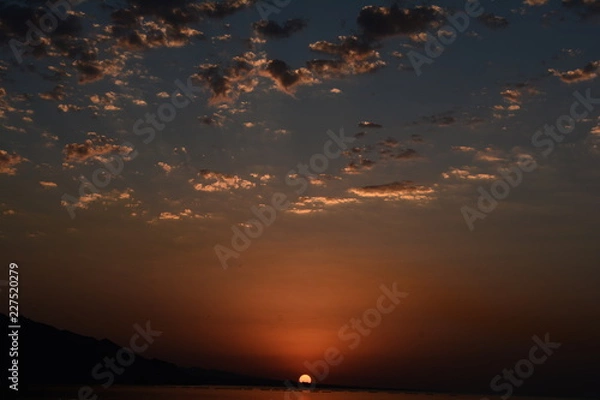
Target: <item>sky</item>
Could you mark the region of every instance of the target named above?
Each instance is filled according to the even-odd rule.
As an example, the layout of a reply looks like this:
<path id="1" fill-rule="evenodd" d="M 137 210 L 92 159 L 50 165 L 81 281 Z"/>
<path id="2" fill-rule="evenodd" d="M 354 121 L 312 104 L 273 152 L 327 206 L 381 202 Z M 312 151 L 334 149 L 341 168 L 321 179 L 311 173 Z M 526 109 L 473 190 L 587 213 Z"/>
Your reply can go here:
<path id="1" fill-rule="evenodd" d="M 176 363 L 293 380 L 335 346 L 344 360 L 331 368 L 323 382 L 450 390 L 489 390 L 491 378 L 527 356 L 535 335 L 563 343 L 527 382 L 530 387 L 590 388 L 599 370 L 598 216 L 600 166 L 600 3 L 596 0 L 367 1 L 137 0 L 59 2 L 51 14 L 42 1 L 0 1 L 0 251 L 4 264 L 19 263 L 22 315 L 85 335 L 127 343 L 135 324 L 148 322 L 163 333 L 146 354 Z M 339 331 L 377 305 L 383 285 L 408 295 L 351 349 Z"/>

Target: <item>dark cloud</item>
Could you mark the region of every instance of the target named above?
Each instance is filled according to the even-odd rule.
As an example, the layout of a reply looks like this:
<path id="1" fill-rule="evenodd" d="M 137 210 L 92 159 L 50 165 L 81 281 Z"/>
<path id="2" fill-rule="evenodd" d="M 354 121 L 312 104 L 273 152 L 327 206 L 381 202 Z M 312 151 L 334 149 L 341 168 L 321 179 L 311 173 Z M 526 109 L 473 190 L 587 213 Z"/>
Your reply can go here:
<path id="1" fill-rule="evenodd" d="M 0 174 L 12 175 L 16 175 L 16 170 L 15 166 L 28 160 L 23 157 L 15 153 L 9 153 L 4 150 L 0 150 Z"/>
<path id="2" fill-rule="evenodd" d="M 117 40 L 118 45 L 129 50 L 141 50 L 159 47 L 179 47 L 188 43 L 192 37 L 203 36 L 202 32 L 192 29 L 187 25 L 198 22 L 202 17 L 197 5 L 192 1 L 184 1 L 180 0 L 168 2 L 148 1 L 139 1 L 135 0 L 129 9 L 123 9 L 117 10 L 110 15 L 113 21 L 111 33 Z"/>
<path id="3" fill-rule="evenodd" d="M 26 54 L 30 54 L 36 57 L 43 57 L 48 55 L 52 46 L 62 54 L 75 58 L 88 49 L 81 35 L 82 29 L 81 17 L 72 14 L 64 20 L 54 17 L 57 24 L 52 31 L 46 33 L 41 30 L 44 40 L 36 45 L 25 45 L 30 37 L 30 25 L 37 27 L 44 16 L 48 15 L 49 11 L 42 6 L 43 2 L 29 2 L 30 4 L 26 7 L 14 4 L 4 5 L 0 4 L 0 43 L 14 39 L 23 44 L 23 46 L 16 46 Z M 38 38 L 38 33 L 34 33 L 34 38 Z"/>
<path id="4" fill-rule="evenodd" d="M 250 6 L 254 4 L 258 0 L 227 0 L 219 2 L 210 1 L 204 2 L 199 5 L 198 8 L 202 14 L 207 17 L 216 18 L 223 18 L 227 16 L 231 15 L 238 11 L 242 9 Z M 162 0 L 157 0 L 155 1 L 159 2 Z"/>
<path id="5" fill-rule="evenodd" d="M 268 75 L 283 88 L 287 89 L 299 83 L 302 79 L 302 75 L 299 71 L 291 69 L 288 64 L 281 60 L 270 60 L 265 69 L 265 70 Z"/>
<path id="6" fill-rule="evenodd" d="M 562 0 L 562 4 L 564 7 L 572 9 L 577 11 L 580 16 L 584 19 L 600 15 L 600 1 L 596 0 Z"/>
<path id="7" fill-rule="evenodd" d="M 419 153 L 415 150 L 410 148 L 401 151 L 398 153 L 392 156 L 392 158 L 399 159 L 407 159 L 420 158 L 420 157 Z"/>
<path id="8" fill-rule="evenodd" d="M 411 135 L 411 141 L 414 143 L 424 143 L 424 140 L 422 136 L 418 134 L 415 134 Z"/>
<path id="9" fill-rule="evenodd" d="M 420 6 L 410 9 L 411 8 L 403 9 L 396 5 L 389 7 L 367 6 L 362 9 L 357 19 L 357 23 L 362 29 L 365 36 L 370 39 L 374 39 L 403 34 L 406 35 L 423 31 L 433 25 L 440 20 L 443 15 L 442 9 L 436 6 Z"/>
<path id="10" fill-rule="evenodd" d="M 501 29 L 505 28 L 510 24 L 506 18 L 489 13 L 485 13 L 478 17 L 478 20 L 491 29 Z"/>
<path id="11" fill-rule="evenodd" d="M 168 1 L 154 0 L 129 0 L 130 6 L 126 11 L 130 11 L 133 16 L 153 16 L 164 22 L 173 26 L 183 25 L 200 21 L 201 14 L 200 7 L 194 0 L 172 0 Z M 131 23 L 133 18 L 125 13 L 117 15 L 117 20 L 121 22 Z"/>
<path id="12" fill-rule="evenodd" d="M 350 162 L 343 170 L 344 173 L 349 174 L 357 174 L 370 170 L 375 166 L 375 162 L 369 159 L 365 158 L 361 158 L 360 160 Z"/>
<path id="13" fill-rule="evenodd" d="M 213 114 L 212 116 L 206 115 L 197 118 L 203 124 L 210 126 L 214 126 L 219 127 L 223 126 L 223 117 L 217 114 Z"/>
<path id="14" fill-rule="evenodd" d="M 600 75 L 600 60 L 591 62 L 582 68 L 576 69 L 574 70 L 561 72 L 554 69 L 549 70 L 553 75 L 559 77 L 563 82 L 571 84 L 590 80 L 594 79 Z"/>
<path id="15" fill-rule="evenodd" d="M 359 127 L 368 128 L 381 128 L 384 127 L 380 124 L 368 121 L 360 121 L 358 125 Z"/>
<path id="16" fill-rule="evenodd" d="M 92 62 L 82 62 L 77 62 L 76 67 L 80 74 L 79 79 L 79 83 L 84 84 L 96 81 L 102 79 L 104 75 L 103 67 L 98 63 Z"/>
<path id="17" fill-rule="evenodd" d="M 65 89 L 66 88 L 62 85 L 56 85 L 52 90 L 45 92 L 39 94 L 39 97 L 45 100 L 49 100 L 60 101 L 64 100 L 66 96 Z"/>
<path id="18" fill-rule="evenodd" d="M 6 5 L 2 4 L 0 7 L 0 41 L 5 42 L 12 38 L 17 38 L 18 40 L 25 41 L 24 37 L 27 33 L 29 28 L 26 24 L 29 20 L 35 20 L 36 14 L 35 10 L 30 7 L 23 7 L 19 5 L 12 4 Z"/>
<path id="19" fill-rule="evenodd" d="M 65 165 L 77 163 L 84 163 L 90 160 L 98 159 L 98 157 L 113 153 L 128 154 L 134 150 L 128 147 L 115 144 L 114 140 L 102 135 L 99 135 L 93 132 L 88 133 L 89 138 L 82 143 L 72 143 L 65 146 L 63 150 L 64 161 Z"/>
<path id="20" fill-rule="evenodd" d="M 381 146 L 388 148 L 395 148 L 399 146 L 399 144 L 398 140 L 395 139 L 390 137 L 378 143 Z"/>
<path id="21" fill-rule="evenodd" d="M 229 66 L 213 64 L 204 64 L 200 66 L 200 72 L 194 77 L 206 86 L 211 92 L 211 103 L 231 102 L 237 99 L 241 93 L 253 91 L 258 82 L 256 80 L 258 64 L 256 55 L 252 53 L 247 53 L 243 55 L 234 57 Z"/>
<path id="22" fill-rule="evenodd" d="M 387 184 L 367 186 L 350 189 L 350 192 L 361 197 L 383 198 L 393 200 L 399 199 L 415 201 L 422 201 L 429 200 L 434 193 L 434 189 L 424 186 L 416 185 L 411 181 L 403 181 L 399 182 L 394 182 Z"/>
<path id="23" fill-rule="evenodd" d="M 433 124 L 441 127 L 446 126 L 452 125 L 456 122 L 456 118 L 448 113 L 444 113 L 446 114 L 441 114 L 422 117 L 421 121 L 427 123 Z M 415 122 L 416 125 L 420 122 Z"/>
<path id="24" fill-rule="evenodd" d="M 287 93 L 293 92 L 296 86 L 315 83 L 316 81 L 310 71 L 304 68 L 294 69 L 283 61 L 278 59 L 270 60 L 259 57 L 251 51 L 243 55 L 234 57 L 228 67 L 215 64 L 204 64 L 200 66 L 200 72 L 194 77 L 205 85 L 212 91 L 211 102 L 215 103 L 224 102 L 230 102 L 238 98 L 241 93 L 252 92 L 259 83 L 258 78 L 263 77 L 268 78 L 273 81 L 278 89 Z"/>
<path id="25" fill-rule="evenodd" d="M 360 74 L 372 72 L 386 65 L 384 61 L 380 60 L 380 55 L 374 48 L 373 44 L 356 36 L 339 36 L 339 43 L 334 43 L 326 41 L 320 41 L 310 44 L 309 47 L 312 51 L 325 54 L 336 56 L 337 58 L 333 60 L 318 59 L 307 62 L 307 68 L 311 71 L 323 77 L 336 77 Z"/>
<path id="26" fill-rule="evenodd" d="M 270 20 L 262 20 L 257 22 L 253 24 L 253 28 L 256 33 L 263 36 L 277 38 L 285 38 L 291 36 L 292 34 L 301 30 L 307 26 L 306 20 L 300 19 L 288 19 L 281 27 L 277 22 Z"/>

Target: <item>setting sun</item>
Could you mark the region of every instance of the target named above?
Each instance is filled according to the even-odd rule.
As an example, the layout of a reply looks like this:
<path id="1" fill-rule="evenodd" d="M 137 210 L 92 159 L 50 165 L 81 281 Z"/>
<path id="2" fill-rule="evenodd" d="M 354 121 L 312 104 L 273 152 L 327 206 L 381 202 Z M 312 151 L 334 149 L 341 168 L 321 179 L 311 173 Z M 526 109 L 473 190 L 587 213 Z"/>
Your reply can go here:
<path id="1" fill-rule="evenodd" d="M 306 374 L 304 374 L 300 376 L 298 380 L 300 384 L 301 383 L 305 383 L 310 384 L 312 382 L 312 378 L 308 375 Z"/>

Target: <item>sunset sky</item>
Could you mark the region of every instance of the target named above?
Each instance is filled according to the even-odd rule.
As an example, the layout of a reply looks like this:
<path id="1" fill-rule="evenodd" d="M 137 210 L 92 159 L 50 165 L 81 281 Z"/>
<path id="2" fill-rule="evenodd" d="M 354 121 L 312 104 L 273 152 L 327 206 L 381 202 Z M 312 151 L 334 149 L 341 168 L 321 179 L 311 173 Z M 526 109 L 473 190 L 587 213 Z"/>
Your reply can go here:
<path id="1" fill-rule="evenodd" d="M 27 50 L 25 44 L 48 12 L 35 8 L 47 1 L 1 1 L 0 8 L 0 252 L 4 263 L 20 264 L 21 315 L 82 334 L 126 344 L 136 323 L 146 322 L 163 333 L 146 355 L 189 366 L 199 366 L 281 379 L 298 377 L 331 346 L 341 349 L 344 359 L 328 376 L 325 383 L 377 385 L 432 389 L 489 388 L 490 379 L 528 354 L 532 336 L 548 334 L 563 345 L 527 384 L 589 384 L 600 370 L 600 314 L 598 225 L 600 221 L 600 1 L 592 0 L 421 1 L 291 0 L 274 7 L 253 0 L 205 1 L 88 0 L 76 5 L 55 25 Z M 377 305 L 381 285 L 393 286 L 409 295 L 353 350 L 337 334 L 346 323 Z M 274 196 L 287 203 L 242 252 L 231 243 L 235 232 L 256 231 L 255 210 L 273 203 Z M 510 190 L 493 210 L 478 210 L 478 199 L 493 188 Z M 432 55 L 432 36 L 449 43 Z M 518 170 L 523 182 L 511 186 L 504 181 Z M 465 29 L 451 29 L 458 13 Z M 101 172 L 107 163 L 116 173 L 109 177 Z M 552 136 L 544 127 L 559 125 Z"/>

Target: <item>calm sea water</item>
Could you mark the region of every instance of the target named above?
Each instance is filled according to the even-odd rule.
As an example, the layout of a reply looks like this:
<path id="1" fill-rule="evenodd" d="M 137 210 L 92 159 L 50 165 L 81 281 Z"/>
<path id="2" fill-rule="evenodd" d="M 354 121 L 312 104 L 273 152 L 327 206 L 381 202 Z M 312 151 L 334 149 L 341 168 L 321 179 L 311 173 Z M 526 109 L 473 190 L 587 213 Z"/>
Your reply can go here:
<path id="1" fill-rule="evenodd" d="M 97 400 L 481 400 L 482 396 L 415 393 L 381 392 L 377 391 L 321 391 L 289 392 L 267 388 L 194 387 L 118 387 L 106 391 L 100 390 L 93 393 L 97 395 Z M 40 390 L 38 393 L 18 398 L 31 400 L 46 399 L 52 398 L 56 400 L 76 400 L 78 387 L 56 388 Z M 510 400 L 552 400 L 552 398 L 515 397 Z M 493 400 L 499 398 L 489 396 Z"/>

